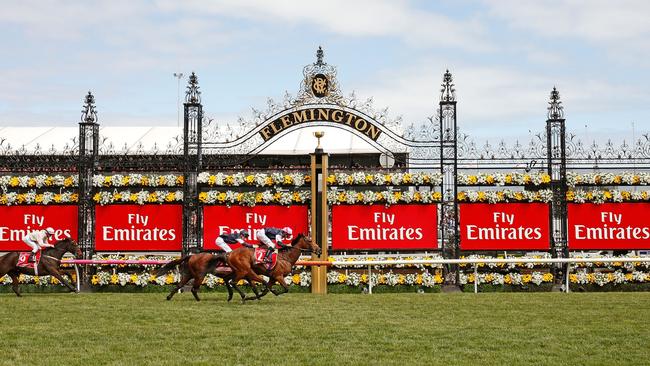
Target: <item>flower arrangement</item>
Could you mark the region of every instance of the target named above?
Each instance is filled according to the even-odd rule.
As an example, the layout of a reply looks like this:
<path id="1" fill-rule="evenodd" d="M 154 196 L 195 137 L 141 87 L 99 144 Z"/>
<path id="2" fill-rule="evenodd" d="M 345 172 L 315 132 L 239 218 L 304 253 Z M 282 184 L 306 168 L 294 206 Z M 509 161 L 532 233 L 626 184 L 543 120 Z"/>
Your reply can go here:
<path id="1" fill-rule="evenodd" d="M 218 204 L 230 206 L 233 205 L 243 205 L 252 207 L 258 204 L 279 204 L 283 205 L 302 204 L 309 202 L 312 194 L 308 191 L 303 191 L 283 192 L 267 190 L 262 192 L 245 192 L 223 191 L 208 191 L 199 193 L 199 201 L 204 204 Z"/>
<path id="2" fill-rule="evenodd" d="M 440 192 L 432 191 L 421 192 L 417 191 L 407 191 L 403 192 L 397 191 L 384 191 L 378 192 L 369 190 L 365 191 L 346 190 L 340 191 L 333 189 L 328 191 L 327 196 L 328 204 L 370 204 L 381 203 L 387 206 L 399 203 L 432 203 L 439 202 L 442 198 Z"/>
<path id="3" fill-rule="evenodd" d="M 231 174 L 226 174 L 222 173 L 212 174 L 208 172 L 203 172 L 198 175 L 197 180 L 198 183 L 212 187 L 215 186 L 230 186 L 237 187 L 242 186 L 261 187 L 284 186 L 290 186 L 299 187 L 311 182 L 311 177 L 302 173 L 291 173 L 287 174 L 279 173 L 273 173 L 269 174 L 265 173 L 247 174 L 242 172 Z"/>
<path id="4" fill-rule="evenodd" d="M 442 174 L 438 173 L 426 173 L 422 172 L 410 173 L 373 173 L 357 172 L 352 174 L 344 173 L 340 173 L 330 174 L 327 179 L 327 183 L 331 185 L 347 186 L 354 185 L 370 185 L 383 186 L 387 185 L 394 186 L 402 185 L 419 186 L 433 186 L 442 184 Z"/>
<path id="5" fill-rule="evenodd" d="M 183 192 L 179 190 L 177 191 L 172 191 L 162 190 L 149 192 L 145 190 L 135 191 L 124 190 L 111 192 L 106 191 L 96 192 L 92 199 L 97 203 L 101 205 L 116 203 L 136 203 L 141 205 L 151 203 L 156 203 L 160 204 L 165 203 L 179 202 L 183 200 Z"/>
<path id="6" fill-rule="evenodd" d="M 19 284 L 31 284 L 36 285 L 40 287 L 45 287 L 56 286 L 61 285 L 61 282 L 56 278 L 52 276 L 35 276 L 23 274 L 19 274 Z M 4 276 L 0 278 L 0 285 L 12 285 L 12 279 L 7 275 Z M 66 274 L 63 274 L 63 278 L 70 282 L 75 282 L 77 277 L 73 274 L 70 276 Z"/>
<path id="7" fill-rule="evenodd" d="M 0 194 L 0 205 L 5 205 L 36 204 L 40 205 L 57 204 L 78 203 L 78 194 L 70 192 L 60 192 L 62 193 L 48 192 L 38 193 L 34 190 L 30 190 L 29 192 L 21 193 L 12 192 Z"/>
<path id="8" fill-rule="evenodd" d="M 534 284 L 538 286 L 544 283 L 552 283 L 554 278 L 551 273 L 534 272 L 529 274 L 523 274 L 514 272 L 503 274 L 497 272 L 491 273 L 480 273 L 476 276 L 472 273 L 464 273 L 460 272 L 459 279 L 461 285 L 473 283 L 477 280 L 477 284 L 508 285 L 522 286 L 523 285 Z"/>
<path id="9" fill-rule="evenodd" d="M 480 269 L 488 268 L 490 269 L 509 270 L 526 268 L 527 269 L 551 267 L 552 263 L 527 263 L 524 262 L 520 263 L 477 263 L 477 268 Z M 550 259 L 551 257 L 550 253 L 542 253 L 535 255 L 528 255 L 513 257 L 510 258 L 523 259 Z M 482 255 L 470 255 L 468 256 L 460 256 L 460 259 L 468 259 L 472 260 L 487 259 L 498 259 L 494 257 Z M 473 269 L 474 265 L 463 263 L 458 265 L 462 269 Z"/>
<path id="10" fill-rule="evenodd" d="M 542 202 L 546 203 L 551 202 L 553 195 L 552 190 L 544 189 L 546 190 L 532 191 L 513 191 L 509 190 L 495 191 L 464 191 L 458 192 L 457 196 L 458 202 L 485 202 L 489 203 L 510 202 Z"/>
<path id="11" fill-rule="evenodd" d="M 648 201 L 650 197 L 650 191 L 623 191 L 615 189 L 611 190 L 582 190 L 572 190 L 568 191 L 566 196 L 568 202 L 583 203 L 594 203 L 617 202 L 637 202 Z"/>
<path id="12" fill-rule="evenodd" d="M 11 176 L 5 175 L 0 177 L 0 188 L 5 191 L 9 188 L 36 188 L 59 187 L 66 187 L 66 188 L 78 186 L 78 175 L 72 175 L 67 176 L 59 175 L 54 175 L 52 176 L 48 175 L 26 176 Z"/>
<path id="13" fill-rule="evenodd" d="M 94 175 L 92 179 L 92 187 L 118 187 L 137 186 L 160 187 L 171 187 L 182 186 L 184 182 L 184 177 L 180 175 L 169 174 L 165 175 L 152 175 L 132 174 L 124 175 L 117 174 L 113 175 Z"/>
<path id="14" fill-rule="evenodd" d="M 583 269 L 569 275 L 569 283 L 583 285 L 594 284 L 602 287 L 608 284 L 614 284 L 618 285 L 622 284 L 641 283 L 646 283 L 650 282 L 650 272 L 634 271 L 626 273 L 620 270 L 617 270 L 613 272 L 597 272 L 589 273 Z"/>
<path id="15" fill-rule="evenodd" d="M 567 172 L 567 183 L 570 187 L 574 187 L 578 185 L 650 185 L 650 173 L 646 172 L 636 173 L 629 172 L 619 173 L 586 173 L 582 174 L 570 172 Z"/>
<path id="16" fill-rule="evenodd" d="M 490 186 L 503 186 L 507 185 L 518 186 L 526 185 L 535 186 L 546 185 L 551 182 L 551 177 L 545 173 L 524 173 L 515 172 L 511 173 L 481 173 L 474 175 L 470 175 L 461 173 L 457 175 L 457 184 L 467 186 L 481 185 Z"/>

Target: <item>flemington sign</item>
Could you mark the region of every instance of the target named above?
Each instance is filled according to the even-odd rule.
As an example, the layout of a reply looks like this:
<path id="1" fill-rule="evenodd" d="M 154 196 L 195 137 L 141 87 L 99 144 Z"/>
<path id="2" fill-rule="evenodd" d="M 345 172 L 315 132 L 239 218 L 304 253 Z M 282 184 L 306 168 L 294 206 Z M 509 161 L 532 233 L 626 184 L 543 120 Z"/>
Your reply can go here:
<path id="1" fill-rule="evenodd" d="M 315 122 L 331 122 L 341 124 L 350 127 L 374 141 L 378 139 L 381 134 L 381 130 L 375 125 L 373 121 L 348 110 L 324 107 L 322 108 L 309 108 L 288 112 L 272 120 L 258 132 L 265 143 L 283 131 L 287 129 L 302 123 Z"/>

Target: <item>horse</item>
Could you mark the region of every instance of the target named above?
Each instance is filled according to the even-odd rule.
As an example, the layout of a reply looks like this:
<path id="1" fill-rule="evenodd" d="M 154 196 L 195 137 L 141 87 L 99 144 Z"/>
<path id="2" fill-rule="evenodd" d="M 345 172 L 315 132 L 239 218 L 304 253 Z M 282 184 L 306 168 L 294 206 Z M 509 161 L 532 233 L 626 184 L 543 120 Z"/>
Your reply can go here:
<path id="1" fill-rule="evenodd" d="M 72 292 L 79 292 L 72 285 L 65 280 L 60 272 L 60 265 L 62 256 L 67 252 L 73 254 L 79 259 L 83 254 L 75 241 L 68 237 L 55 243 L 53 247 L 46 248 L 42 250 L 41 257 L 37 267 L 38 275 L 50 275 L 56 278 Z M 19 289 L 18 282 L 19 274 L 35 275 L 34 268 L 17 267 L 20 253 L 16 252 L 12 252 L 0 257 L 0 278 L 7 274 L 12 278 L 12 289 L 19 298 L 21 295 Z"/>
<path id="2" fill-rule="evenodd" d="M 228 301 L 232 301 L 233 291 L 230 282 L 233 275 L 232 270 L 226 266 L 221 266 L 217 267 L 216 255 L 209 252 L 202 252 L 196 254 L 186 255 L 179 259 L 169 262 L 155 272 L 155 276 L 159 276 L 168 272 L 176 266 L 180 266 L 179 270 L 181 274 L 181 279 L 174 289 L 169 294 L 165 299 L 171 300 L 176 293 L 192 279 L 194 279 L 193 285 L 191 291 L 196 301 L 200 301 L 198 291 L 206 274 L 211 273 L 224 279 L 228 293 Z"/>
<path id="3" fill-rule="evenodd" d="M 256 299 L 260 299 L 270 291 L 276 296 L 288 292 L 288 287 L 284 281 L 284 277 L 289 274 L 303 251 L 315 253 L 320 256 L 321 248 L 309 238 L 300 233 L 292 241 L 290 246 L 285 246 L 279 249 L 276 265 L 273 268 L 269 269 L 266 263 L 257 263 L 253 249 L 244 247 L 239 247 L 226 255 L 217 255 L 215 259 L 226 263 L 233 271 L 232 285 L 239 293 L 243 301 Z M 255 294 L 255 298 L 249 298 L 238 288 L 237 282 L 242 279 L 246 279 L 249 283 Z M 261 294 L 258 293 L 254 282 L 264 283 L 265 287 Z M 272 286 L 277 282 L 282 286 L 282 292 L 276 292 Z M 260 275 L 270 277 L 268 282 L 263 280 Z"/>

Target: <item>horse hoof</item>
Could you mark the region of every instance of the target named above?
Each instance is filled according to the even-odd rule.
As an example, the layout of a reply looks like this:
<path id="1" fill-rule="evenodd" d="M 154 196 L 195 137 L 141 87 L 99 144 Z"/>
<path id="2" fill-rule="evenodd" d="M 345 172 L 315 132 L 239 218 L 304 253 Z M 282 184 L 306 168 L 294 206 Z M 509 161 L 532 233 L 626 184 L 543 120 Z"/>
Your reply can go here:
<path id="1" fill-rule="evenodd" d="M 173 298 L 171 296 L 167 296 L 166 299 L 168 301 L 169 301 Z"/>

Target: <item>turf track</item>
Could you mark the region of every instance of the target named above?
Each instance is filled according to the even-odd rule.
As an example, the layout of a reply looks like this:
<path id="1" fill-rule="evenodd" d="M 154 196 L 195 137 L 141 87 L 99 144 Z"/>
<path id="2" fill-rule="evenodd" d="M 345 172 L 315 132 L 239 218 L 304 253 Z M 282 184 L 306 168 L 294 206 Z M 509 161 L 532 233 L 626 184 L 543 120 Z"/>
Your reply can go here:
<path id="1" fill-rule="evenodd" d="M 187 294 L 180 294 L 171 302 L 164 301 L 164 294 L 27 294 L 21 299 L 9 294 L 0 294 L 0 365 L 50 364 L 54 365 L 141 364 L 270 365 L 492 365 L 515 364 L 557 365 L 646 364 L 650 363 L 650 293 L 497 293 L 475 294 L 331 294 L 323 297 L 306 294 L 288 294 L 242 305 L 237 302 L 227 304 L 223 293 L 203 294 L 204 301 L 197 303 Z"/>

